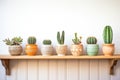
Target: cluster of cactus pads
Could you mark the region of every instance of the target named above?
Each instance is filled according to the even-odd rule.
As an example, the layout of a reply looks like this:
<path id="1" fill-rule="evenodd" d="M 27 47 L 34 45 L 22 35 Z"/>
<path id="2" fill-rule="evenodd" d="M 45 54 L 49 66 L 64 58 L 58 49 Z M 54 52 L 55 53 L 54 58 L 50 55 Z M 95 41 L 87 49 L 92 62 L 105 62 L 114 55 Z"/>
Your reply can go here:
<path id="1" fill-rule="evenodd" d="M 63 30 L 61 36 L 59 31 L 58 33 L 57 31 L 57 40 L 59 44 L 64 44 L 65 32 Z"/>
<path id="2" fill-rule="evenodd" d="M 74 44 L 80 44 L 81 42 L 82 37 L 80 36 L 78 39 L 77 34 L 76 32 L 75 34 L 75 38 L 73 39 L 72 40 Z"/>
<path id="3" fill-rule="evenodd" d="M 48 39 L 49 40 L 43 40 L 43 44 L 46 45 L 51 45 L 52 41 Z"/>
<path id="4" fill-rule="evenodd" d="M 103 33 L 103 35 L 104 43 L 109 44 L 111 44 L 113 39 L 113 32 L 111 26 L 105 26 Z"/>
<path id="5" fill-rule="evenodd" d="M 36 37 L 32 36 L 28 37 L 28 44 L 36 44 Z"/>
<path id="6" fill-rule="evenodd" d="M 91 36 L 87 38 L 87 44 L 96 44 L 97 42 L 97 41 L 96 37 Z"/>

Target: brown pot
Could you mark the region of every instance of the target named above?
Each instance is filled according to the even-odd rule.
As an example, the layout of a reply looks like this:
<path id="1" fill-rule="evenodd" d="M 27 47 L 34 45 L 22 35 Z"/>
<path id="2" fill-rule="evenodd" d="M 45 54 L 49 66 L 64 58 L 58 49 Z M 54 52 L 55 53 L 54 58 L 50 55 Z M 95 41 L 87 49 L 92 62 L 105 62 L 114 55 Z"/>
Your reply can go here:
<path id="1" fill-rule="evenodd" d="M 112 56 L 114 53 L 114 44 L 103 44 L 102 49 L 104 55 L 107 56 Z"/>
<path id="2" fill-rule="evenodd" d="M 14 56 L 21 55 L 21 54 L 23 50 L 21 45 L 11 45 L 13 46 L 9 46 L 9 51 L 10 55 Z"/>
<path id="3" fill-rule="evenodd" d="M 56 48 L 56 52 L 58 56 L 65 56 L 67 53 L 67 45 L 57 45 Z"/>
<path id="4" fill-rule="evenodd" d="M 27 55 L 31 56 L 36 55 L 38 48 L 36 44 L 27 44 L 26 47 L 25 51 Z"/>
<path id="5" fill-rule="evenodd" d="M 82 44 L 76 45 L 77 44 L 72 44 L 71 47 L 71 52 L 73 56 L 79 56 L 83 54 L 83 45 Z"/>

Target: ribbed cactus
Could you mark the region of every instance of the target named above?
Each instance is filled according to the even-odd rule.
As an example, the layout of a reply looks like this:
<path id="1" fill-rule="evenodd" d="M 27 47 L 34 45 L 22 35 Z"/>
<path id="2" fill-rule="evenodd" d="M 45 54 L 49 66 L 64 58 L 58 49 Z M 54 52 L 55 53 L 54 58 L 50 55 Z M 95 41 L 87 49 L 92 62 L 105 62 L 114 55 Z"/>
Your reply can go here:
<path id="1" fill-rule="evenodd" d="M 87 44 L 96 44 L 97 42 L 97 41 L 96 37 L 91 36 L 87 38 Z"/>
<path id="2" fill-rule="evenodd" d="M 78 38 L 77 35 L 77 33 L 75 33 L 75 38 L 73 39 L 72 40 L 74 44 L 80 44 L 81 42 L 82 37 Z"/>
<path id="3" fill-rule="evenodd" d="M 62 31 L 62 35 L 60 35 L 60 32 L 57 32 L 57 40 L 59 44 L 64 44 L 65 33 L 66 32 Z"/>
<path id="4" fill-rule="evenodd" d="M 111 26 L 105 26 L 103 33 L 103 37 L 105 45 L 106 44 L 111 44 L 113 39 L 113 32 Z"/>
<path id="5" fill-rule="evenodd" d="M 46 45 L 51 45 L 52 41 L 50 40 L 43 40 L 43 44 Z"/>
<path id="6" fill-rule="evenodd" d="M 36 42 L 36 38 L 37 37 L 31 36 L 29 37 L 28 38 L 28 44 L 35 44 Z"/>

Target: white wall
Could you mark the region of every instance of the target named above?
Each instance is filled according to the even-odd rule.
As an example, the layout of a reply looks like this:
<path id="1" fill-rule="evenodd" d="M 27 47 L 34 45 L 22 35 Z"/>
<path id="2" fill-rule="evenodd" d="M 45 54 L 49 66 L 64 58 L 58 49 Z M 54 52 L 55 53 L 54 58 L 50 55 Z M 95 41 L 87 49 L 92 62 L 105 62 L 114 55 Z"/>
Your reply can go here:
<path id="1" fill-rule="evenodd" d="M 9 37 L 10 38 L 16 36 L 21 36 L 24 40 L 22 46 L 25 47 L 28 36 L 32 35 L 37 37 L 37 43 L 40 49 L 40 47 L 42 43 L 42 40 L 48 38 L 52 40 L 53 42 L 54 48 L 57 44 L 56 37 L 56 32 L 59 31 L 65 30 L 66 35 L 65 42 L 69 47 L 72 43 L 71 39 L 74 37 L 74 32 L 76 32 L 83 37 L 82 42 L 84 46 L 85 49 L 86 45 L 86 38 L 91 35 L 97 37 L 100 47 L 100 49 L 103 42 L 102 35 L 103 28 L 107 25 L 111 25 L 113 29 L 114 33 L 114 37 L 113 44 L 114 42 L 116 46 L 116 50 L 115 53 L 119 53 L 120 51 L 120 46 L 119 48 L 120 43 L 119 39 L 120 29 L 120 0 L 0 0 L 0 50 L 0 54 L 9 54 L 7 48 L 7 47 L 3 42 L 2 40 Z M 65 74 L 64 79 L 65 80 L 74 80 L 72 79 L 81 80 L 111 80 L 109 79 L 115 80 L 119 80 L 120 78 L 118 75 L 120 74 L 120 70 L 118 66 L 116 76 L 112 77 L 107 73 L 109 72 L 106 71 L 108 64 L 106 60 L 103 64 L 102 60 L 98 61 L 86 60 L 76 60 L 75 62 L 70 60 L 56 61 L 43 61 L 45 66 L 46 65 L 50 65 L 47 67 L 41 67 L 40 63 L 42 63 L 42 61 L 37 60 L 35 64 L 33 59 L 32 61 L 17 61 L 11 64 L 11 67 L 14 63 L 18 62 L 17 66 L 14 67 L 16 68 L 12 68 L 12 76 L 7 76 L 7 77 L 3 74 L 4 69 L 0 64 L 0 74 L 4 75 L 0 77 L 0 80 L 20 80 L 22 77 L 22 80 L 34 80 L 27 77 L 29 69 L 32 73 L 33 72 L 32 67 L 38 67 L 34 73 L 37 75 L 32 77 L 39 80 L 42 76 L 44 80 L 48 80 L 48 78 L 51 80 L 55 80 L 59 79 L 60 80 L 62 78 L 57 77 L 54 79 L 52 78 L 53 74 L 57 74 L 54 76 L 57 76 L 61 74 L 59 73 Z M 39 75 L 41 68 L 45 69 L 44 76 Z M 59 71 L 56 72 L 55 69 L 58 70 L 59 68 L 65 70 L 65 72 Z M 70 76 L 72 75 L 71 71 L 69 74 L 69 70 L 70 72 L 72 67 L 73 71 L 76 75 Z M 91 72 L 95 73 L 97 78 L 93 78 L 93 74 L 91 77 Z M 23 73 L 27 75 L 22 76 L 18 76 L 19 74 L 23 74 Z M 32 65 L 31 64 L 34 64 L 38 66 L 36 66 L 28 67 Z M 82 65 L 80 64 L 83 64 L 87 66 L 86 68 Z M 23 69 L 28 71 L 21 72 Z M 66 65 L 64 66 L 57 66 L 59 65 Z M 95 65 L 94 68 L 90 66 Z M 22 67 L 21 64 L 25 64 Z M 86 71 L 80 71 L 83 70 L 86 69 Z M 105 74 L 107 77 L 104 78 Z M 77 70 L 79 74 L 76 73 Z M 75 66 L 71 65 L 75 64 Z M 37 70 L 38 68 L 39 70 L 38 72 Z M 47 78 L 45 76 L 46 74 Z M 106 70 L 101 70 L 104 69 Z"/>

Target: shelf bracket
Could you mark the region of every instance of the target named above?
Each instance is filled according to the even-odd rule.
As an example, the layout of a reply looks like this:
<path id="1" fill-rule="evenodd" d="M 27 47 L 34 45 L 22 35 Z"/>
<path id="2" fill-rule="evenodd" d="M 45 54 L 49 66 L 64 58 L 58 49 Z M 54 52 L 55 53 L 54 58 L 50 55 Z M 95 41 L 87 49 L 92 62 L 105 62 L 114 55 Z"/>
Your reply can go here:
<path id="1" fill-rule="evenodd" d="M 1 59 L 2 64 L 5 69 L 6 73 L 6 75 L 10 75 L 10 70 L 9 59 Z"/>
<path id="2" fill-rule="evenodd" d="M 117 64 L 118 60 L 116 59 L 112 59 L 110 62 L 110 75 L 114 75 L 114 68 Z"/>

